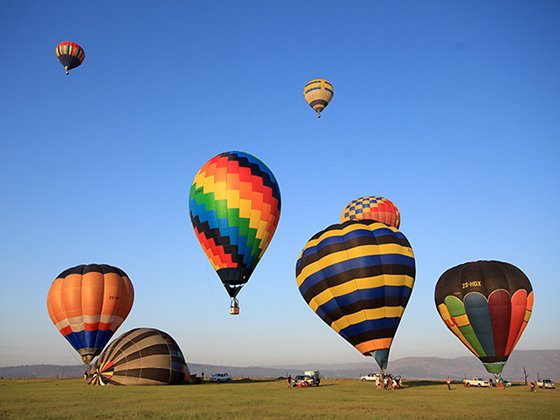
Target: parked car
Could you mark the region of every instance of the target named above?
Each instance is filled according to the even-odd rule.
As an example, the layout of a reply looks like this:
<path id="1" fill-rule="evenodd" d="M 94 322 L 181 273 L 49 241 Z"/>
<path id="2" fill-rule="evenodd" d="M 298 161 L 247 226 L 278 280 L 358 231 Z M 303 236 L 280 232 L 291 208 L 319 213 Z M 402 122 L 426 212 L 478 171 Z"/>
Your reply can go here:
<path id="1" fill-rule="evenodd" d="M 210 380 L 212 382 L 227 382 L 231 381 L 231 379 L 228 373 L 215 373 L 211 375 Z"/>
<path id="2" fill-rule="evenodd" d="M 360 380 L 363 381 L 373 381 L 378 382 L 383 379 L 380 373 L 369 373 L 371 374 L 364 375 L 360 377 Z"/>
<path id="3" fill-rule="evenodd" d="M 537 385 L 539 388 L 550 389 L 555 389 L 555 385 L 553 381 L 549 379 L 540 379 L 537 381 Z"/>
<path id="4" fill-rule="evenodd" d="M 466 379 L 466 377 L 463 381 L 464 386 L 467 387 L 473 386 L 482 387 L 490 387 L 490 382 L 481 378 L 478 378 Z"/>

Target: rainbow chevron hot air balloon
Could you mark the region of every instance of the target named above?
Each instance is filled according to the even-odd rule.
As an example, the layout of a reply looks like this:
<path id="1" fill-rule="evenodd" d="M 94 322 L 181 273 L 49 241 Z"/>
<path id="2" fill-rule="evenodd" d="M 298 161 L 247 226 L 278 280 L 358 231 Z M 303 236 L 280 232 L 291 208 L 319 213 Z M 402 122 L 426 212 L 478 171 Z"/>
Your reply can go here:
<path id="1" fill-rule="evenodd" d="M 335 224 L 316 234 L 310 239 L 302 251 L 296 265 L 296 279 L 300 293 L 311 308 L 321 319 L 365 356 L 373 356 L 382 370 L 387 367 L 389 350 L 413 288 L 415 276 L 415 262 L 412 249 L 406 237 L 395 228 L 372 220 L 348 221 L 341 224 Z"/>
<path id="2" fill-rule="evenodd" d="M 239 307 L 236 297 L 240 290 L 247 282 L 267 248 L 275 232 L 280 217 L 281 201 L 278 183 L 269 168 L 261 161 L 248 153 L 233 151 L 220 154 L 209 160 L 198 172 L 191 186 L 189 201 L 190 217 L 196 235 L 205 253 L 219 276 L 231 299 L 230 314 L 239 314 Z"/>

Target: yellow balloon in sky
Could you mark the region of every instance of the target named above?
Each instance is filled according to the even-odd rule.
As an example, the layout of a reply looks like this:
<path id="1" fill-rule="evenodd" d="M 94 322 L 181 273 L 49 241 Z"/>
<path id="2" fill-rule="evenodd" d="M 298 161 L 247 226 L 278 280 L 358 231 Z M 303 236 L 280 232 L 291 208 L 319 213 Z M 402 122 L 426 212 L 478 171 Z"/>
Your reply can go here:
<path id="1" fill-rule="evenodd" d="M 304 88 L 304 97 L 306 101 L 317 113 L 318 118 L 320 118 L 322 112 L 330 102 L 334 94 L 334 89 L 331 83 L 324 79 L 313 79 L 306 84 Z"/>

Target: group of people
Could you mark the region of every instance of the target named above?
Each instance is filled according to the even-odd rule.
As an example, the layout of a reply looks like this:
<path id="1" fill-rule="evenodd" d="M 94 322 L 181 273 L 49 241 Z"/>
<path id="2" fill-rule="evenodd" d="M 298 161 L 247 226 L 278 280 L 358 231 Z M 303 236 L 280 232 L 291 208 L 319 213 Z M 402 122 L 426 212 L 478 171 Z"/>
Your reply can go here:
<path id="1" fill-rule="evenodd" d="M 399 389 L 401 386 L 401 376 L 394 376 L 390 374 L 382 375 L 382 378 L 378 376 L 376 379 L 376 389 L 390 390 Z"/>

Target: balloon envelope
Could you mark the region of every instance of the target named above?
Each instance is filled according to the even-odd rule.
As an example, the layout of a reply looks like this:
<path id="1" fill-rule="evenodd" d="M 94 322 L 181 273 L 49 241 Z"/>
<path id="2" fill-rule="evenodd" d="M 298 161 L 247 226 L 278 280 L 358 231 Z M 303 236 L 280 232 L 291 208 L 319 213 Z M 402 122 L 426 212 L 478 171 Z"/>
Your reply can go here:
<path id="1" fill-rule="evenodd" d="M 56 50 L 56 54 L 59 61 L 65 69 L 68 76 L 69 70 L 73 69 L 81 65 L 85 58 L 85 53 L 83 49 L 76 43 L 69 41 L 63 41 L 57 45 Z"/>
<path id="2" fill-rule="evenodd" d="M 89 264 L 74 267 L 66 270 L 59 274 L 49 289 L 47 300 L 48 311 L 52 321 L 60 332 L 81 356 L 84 363 L 89 364 L 94 357 L 100 354 L 102 350 L 115 332 L 123 322 L 131 310 L 134 298 L 134 290 L 131 282 L 126 273 L 119 268 L 103 264 Z"/>
<path id="3" fill-rule="evenodd" d="M 320 318 L 364 355 L 374 357 L 382 370 L 387 367 L 389 351 L 394 337 L 413 288 L 415 275 L 415 262 L 412 249 L 406 237 L 396 229 L 379 222 L 366 220 L 362 221 L 349 221 L 331 226 L 313 236 L 308 242 L 301 253 L 296 265 L 296 278 L 300 293 L 311 308 Z"/>
<path id="4" fill-rule="evenodd" d="M 397 207 L 388 199 L 378 196 L 364 196 L 351 201 L 344 209 L 340 218 L 341 223 L 342 223 L 348 220 L 374 220 L 396 228 L 398 229 L 400 225 L 400 213 Z"/>
<path id="5" fill-rule="evenodd" d="M 181 384 L 190 376 L 186 362 L 180 348 L 170 335 L 162 331 L 151 328 L 138 328 L 124 333 L 112 342 L 101 354 L 88 374 L 87 379 L 89 383 L 100 385 L 110 384 L 117 385 L 168 385 Z"/>
<path id="6" fill-rule="evenodd" d="M 246 283 L 266 250 L 275 232 L 280 216 L 281 202 L 279 186 L 273 174 L 267 166 L 257 158 L 247 153 L 235 151 L 220 154 L 209 160 L 198 172 L 191 186 L 189 200 L 190 217 L 196 235 L 204 251 L 220 278 L 230 297 L 234 298 Z"/>
<path id="7" fill-rule="evenodd" d="M 331 83 L 324 79 L 313 79 L 306 84 L 303 91 L 306 102 L 317 112 L 317 116 L 320 118 L 322 112 L 330 102 L 334 94 L 334 89 Z"/>
<path id="8" fill-rule="evenodd" d="M 530 318 L 534 299 L 531 283 L 525 274 L 518 268 L 511 264 L 497 261 L 477 261 L 459 265 L 448 270 L 439 278 L 435 288 L 435 301 L 439 314 L 451 332 L 457 336 L 470 351 L 480 359 L 489 373 L 500 374 L 511 352 L 520 338 Z"/>

